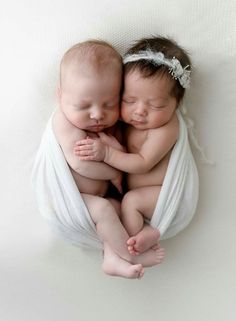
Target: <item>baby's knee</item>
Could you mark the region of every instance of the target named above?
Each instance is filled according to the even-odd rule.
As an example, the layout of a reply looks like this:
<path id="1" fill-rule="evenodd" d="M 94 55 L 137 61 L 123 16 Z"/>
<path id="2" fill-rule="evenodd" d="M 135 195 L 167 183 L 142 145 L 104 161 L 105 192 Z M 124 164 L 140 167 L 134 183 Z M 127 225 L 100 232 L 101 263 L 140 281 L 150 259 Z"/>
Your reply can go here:
<path id="1" fill-rule="evenodd" d="M 111 216 L 116 214 L 113 206 L 110 201 L 106 199 L 101 197 L 97 202 L 95 206 L 96 218 L 97 221 L 105 220 Z"/>
<path id="2" fill-rule="evenodd" d="M 136 192 L 130 191 L 129 192 L 125 194 L 122 201 L 121 206 L 122 213 L 124 213 L 130 210 L 131 209 L 136 208 L 138 201 Z"/>

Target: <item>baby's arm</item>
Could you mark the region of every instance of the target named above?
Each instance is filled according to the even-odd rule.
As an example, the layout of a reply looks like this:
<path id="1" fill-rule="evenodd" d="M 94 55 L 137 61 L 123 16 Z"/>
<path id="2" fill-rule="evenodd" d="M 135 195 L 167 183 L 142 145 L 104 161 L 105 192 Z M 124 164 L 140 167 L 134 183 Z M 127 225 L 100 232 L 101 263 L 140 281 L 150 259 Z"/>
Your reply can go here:
<path id="1" fill-rule="evenodd" d="M 90 161 L 84 162 L 82 161 L 74 154 L 73 149 L 76 141 L 81 139 L 85 139 L 87 135 L 85 131 L 79 129 L 72 125 L 66 120 L 64 118 L 59 111 L 54 115 L 53 124 L 53 128 L 57 139 L 63 151 L 66 160 L 71 168 L 75 171 L 82 176 L 92 179 L 103 180 L 115 180 L 122 174 L 116 169 L 103 162 L 94 162 Z"/>
<path id="2" fill-rule="evenodd" d="M 138 153 L 126 153 L 111 146 L 103 143 L 99 140 L 88 139 L 77 142 L 76 154 L 79 155 L 81 160 L 102 160 L 106 163 L 118 169 L 131 174 L 140 174 L 148 172 L 152 168 L 168 153 L 175 143 L 178 135 L 178 121 L 174 123 L 171 122 L 157 129 L 152 129 L 148 130 L 147 138 L 141 147 Z"/>

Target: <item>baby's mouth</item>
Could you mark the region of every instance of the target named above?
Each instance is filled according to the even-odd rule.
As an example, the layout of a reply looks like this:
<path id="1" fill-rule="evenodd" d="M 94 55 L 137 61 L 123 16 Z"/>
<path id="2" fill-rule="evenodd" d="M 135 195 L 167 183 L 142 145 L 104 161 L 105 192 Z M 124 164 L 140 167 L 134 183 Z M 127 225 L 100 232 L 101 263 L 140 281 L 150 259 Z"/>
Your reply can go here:
<path id="1" fill-rule="evenodd" d="M 103 130 L 106 126 L 103 124 L 96 124 L 91 126 L 90 127 L 89 125 L 88 130 L 98 132 Z"/>
<path id="2" fill-rule="evenodd" d="M 144 120 L 140 120 L 132 119 L 131 122 L 133 124 L 143 124 L 146 122 Z"/>

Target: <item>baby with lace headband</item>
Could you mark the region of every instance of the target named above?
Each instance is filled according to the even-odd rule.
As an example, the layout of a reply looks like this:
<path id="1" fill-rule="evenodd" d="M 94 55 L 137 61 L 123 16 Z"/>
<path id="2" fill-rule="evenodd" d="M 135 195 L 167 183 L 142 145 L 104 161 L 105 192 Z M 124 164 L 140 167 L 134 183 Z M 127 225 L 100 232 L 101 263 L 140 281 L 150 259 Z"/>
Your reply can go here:
<path id="1" fill-rule="evenodd" d="M 122 201 L 121 208 L 121 219 L 130 237 L 127 242 L 127 246 L 131 255 L 137 256 L 151 248 L 155 249 L 159 248 L 159 241 L 163 232 L 149 224 L 152 219 L 167 171 L 171 155 L 180 134 L 180 124 L 177 115 L 178 107 L 184 96 L 185 90 L 190 85 L 190 59 L 184 50 L 172 40 L 160 36 L 139 40 L 135 45 L 130 48 L 124 58 L 124 88 L 121 107 L 121 118 L 126 124 L 125 132 L 126 152 L 116 149 L 108 143 L 104 143 L 106 140 L 105 133 L 99 133 L 100 139 L 85 139 L 77 142 L 74 150 L 81 160 L 102 161 L 111 166 L 127 173 L 127 186 L 128 190 Z"/>

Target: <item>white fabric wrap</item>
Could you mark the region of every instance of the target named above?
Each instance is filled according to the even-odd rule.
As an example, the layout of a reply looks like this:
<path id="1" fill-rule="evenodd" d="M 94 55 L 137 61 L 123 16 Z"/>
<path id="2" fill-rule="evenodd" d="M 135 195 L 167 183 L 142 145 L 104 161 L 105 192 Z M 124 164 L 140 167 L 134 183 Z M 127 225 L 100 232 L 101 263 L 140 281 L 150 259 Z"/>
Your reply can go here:
<path id="1" fill-rule="evenodd" d="M 51 117 L 44 132 L 39 149 L 37 153 L 32 173 L 32 182 L 36 197 L 40 213 L 45 217 L 52 228 L 66 240 L 73 244 L 85 247 L 98 248 L 102 249 L 102 244 L 97 235 L 95 226 L 71 174 L 68 164 L 53 132 Z M 156 206 L 153 217 L 152 218 L 150 224 L 160 230 L 162 239 L 166 239 L 172 237 L 186 227 L 193 217 L 196 208 L 198 197 L 198 175 L 195 163 L 189 146 L 187 129 L 181 113 L 177 111 L 180 127 L 179 137 L 172 151 L 167 171 Z"/>
<path id="2" fill-rule="evenodd" d="M 195 212 L 197 204 L 199 191 L 199 181 L 198 174 L 194 159 L 189 145 L 187 128 L 181 112 L 178 110 L 176 111 L 179 121 L 179 137 L 172 151 L 166 174 L 164 180 L 159 196 L 154 212 L 153 216 L 150 223 L 153 227 L 157 227 L 160 231 L 161 235 L 161 239 L 166 239 L 174 236 L 189 224 Z"/>

